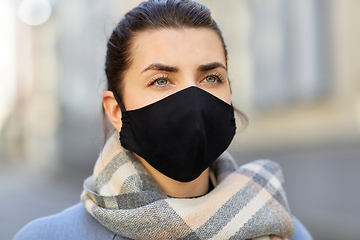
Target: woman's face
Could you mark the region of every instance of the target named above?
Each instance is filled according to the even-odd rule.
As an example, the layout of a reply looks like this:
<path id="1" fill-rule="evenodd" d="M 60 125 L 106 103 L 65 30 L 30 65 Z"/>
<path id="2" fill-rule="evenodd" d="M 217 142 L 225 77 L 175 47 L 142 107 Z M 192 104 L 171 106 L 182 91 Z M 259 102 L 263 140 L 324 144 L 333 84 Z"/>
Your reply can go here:
<path id="1" fill-rule="evenodd" d="M 132 64 L 124 76 L 123 95 L 123 102 L 126 110 L 132 110 L 140 108 L 162 99 L 176 92 L 192 86 L 196 86 L 216 96 L 229 104 L 231 103 L 231 92 L 227 76 L 225 55 L 221 40 L 214 30 L 202 28 L 189 28 L 180 30 L 170 29 L 153 30 L 142 32 L 136 35 L 132 43 L 131 52 Z"/>

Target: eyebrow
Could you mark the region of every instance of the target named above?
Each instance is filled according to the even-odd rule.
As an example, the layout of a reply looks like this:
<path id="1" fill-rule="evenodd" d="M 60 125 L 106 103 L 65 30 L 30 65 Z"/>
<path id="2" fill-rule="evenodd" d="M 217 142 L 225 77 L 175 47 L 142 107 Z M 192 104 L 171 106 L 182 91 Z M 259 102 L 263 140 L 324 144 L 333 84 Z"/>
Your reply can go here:
<path id="1" fill-rule="evenodd" d="M 207 71 L 215 69 L 220 67 L 226 70 L 226 68 L 222 63 L 218 62 L 211 62 L 213 63 L 204 64 L 206 65 L 201 65 L 198 67 L 198 71 Z"/>
<path id="2" fill-rule="evenodd" d="M 170 72 L 177 72 L 180 70 L 176 67 L 167 65 L 159 63 L 155 63 L 151 64 L 140 72 L 142 73 L 149 70 L 156 70 Z"/>
<path id="3" fill-rule="evenodd" d="M 179 70 L 177 67 L 173 66 L 171 66 L 159 63 L 155 63 L 151 64 L 140 72 L 142 73 L 149 70 L 155 70 L 169 72 L 178 72 Z M 201 64 L 198 68 L 198 71 L 203 71 L 201 72 L 212 70 L 220 67 L 226 70 L 226 68 L 222 63 L 218 62 L 214 62 L 202 65 Z"/>

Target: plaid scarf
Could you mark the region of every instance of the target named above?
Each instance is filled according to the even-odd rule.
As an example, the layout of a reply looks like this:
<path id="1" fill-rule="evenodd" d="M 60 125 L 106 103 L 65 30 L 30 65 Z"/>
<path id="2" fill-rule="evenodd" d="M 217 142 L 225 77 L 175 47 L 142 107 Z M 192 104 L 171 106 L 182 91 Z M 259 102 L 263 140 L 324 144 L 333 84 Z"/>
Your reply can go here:
<path id="1" fill-rule="evenodd" d="M 132 153 L 122 148 L 118 140 L 117 134 L 114 134 L 107 142 L 95 166 L 93 175 L 86 179 L 84 183 L 84 190 L 81 196 L 82 203 L 90 214 L 96 218 L 101 224 L 115 233 L 131 239 L 251 239 L 259 237 L 258 239 L 271 239 L 263 236 L 275 235 L 285 238 L 291 238 L 294 232 L 294 227 L 284 191 L 282 185 L 283 179 L 281 170 L 277 163 L 266 160 L 260 160 L 252 162 L 237 168 L 235 162 L 230 155 L 226 152 L 215 161 L 211 167 L 214 178 L 212 178 L 215 188 L 204 196 L 193 198 L 176 198 L 168 197 L 160 188 Z"/>

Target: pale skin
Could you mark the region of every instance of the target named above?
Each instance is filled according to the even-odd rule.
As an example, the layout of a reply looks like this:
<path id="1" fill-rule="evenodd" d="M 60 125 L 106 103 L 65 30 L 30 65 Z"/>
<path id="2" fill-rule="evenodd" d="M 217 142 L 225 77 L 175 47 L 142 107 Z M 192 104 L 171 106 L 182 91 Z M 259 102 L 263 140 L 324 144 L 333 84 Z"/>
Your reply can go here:
<path id="1" fill-rule="evenodd" d="M 133 40 L 131 51 L 132 64 L 124 75 L 123 96 L 122 100 L 126 110 L 131 110 L 140 108 L 162 99 L 176 92 L 192 86 L 198 87 L 214 95 L 229 104 L 231 104 L 231 91 L 227 75 L 225 54 L 220 38 L 215 31 L 203 28 L 190 28 L 181 30 L 169 29 L 164 29 L 140 32 Z M 168 177 L 159 172 L 150 165 L 142 158 L 135 154 L 135 155 L 144 166 L 167 195 L 180 198 L 193 197 L 199 196 L 207 193 L 209 186 L 209 170 L 207 169 L 196 179 L 187 183 L 179 182 Z M 121 111 L 114 98 L 113 93 L 106 90 L 103 94 L 103 102 L 105 110 L 111 123 L 118 132 L 121 130 L 122 123 L 121 118 Z"/>

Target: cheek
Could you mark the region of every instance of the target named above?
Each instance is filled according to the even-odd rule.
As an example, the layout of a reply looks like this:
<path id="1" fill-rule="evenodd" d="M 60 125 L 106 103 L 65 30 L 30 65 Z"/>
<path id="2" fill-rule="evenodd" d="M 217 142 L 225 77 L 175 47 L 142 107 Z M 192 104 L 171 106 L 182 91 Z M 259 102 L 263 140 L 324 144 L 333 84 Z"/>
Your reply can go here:
<path id="1" fill-rule="evenodd" d="M 230 87 L 228 86 L 229 85 L 218 88 L 210 89 L 204 89 L 213 95 L 222 100 L 230 105 L 231 105 L 231 96 L 232 96 Z"/>
<path id="2" fill-rule="evenodd" d="M 139 91 L 133 85 L 129 84 L 125 84 L 123 88 L 123 103 L 125 107 L 126 110 L 129 110 L 136 109 L 139 104 L 140 106 L 142 99 L 142 97 Z"/>
<path id="3" fill-rule="evenodd" d="M 128 110 L 132 110 L 137 109 L 146 105 L 148 95 L 144 92 L 144 87 L 140 82 L 137 76 L 130 71 L 129 71 L 125 77 L 124 79 L 123 92 L 123 103 L 127 111 Z"/>
<path id="4" fill-rule="evenodd" d="M 225 87 L 224 85 L 225 89 L 223 91 L 222 100 L 229 104 L 230 106 L 231 104 L 231 102 L 232 90 L 231 90 L 229 82 L 228 81 Z"/>
<path id="5" fill-rule="evenodd" d="M 133 110 L 141 108 L 150 104 L 158 101 L 164 98 L 169 95 L 170 95 L 170 93 L 158 91 L 152 91 L 148 88 L 143 88 L 145 87 L 139 86 L 134 85 L 132 86 L 124 87 L 123 96 L 123 102 L 126 109 L 127 110 Z"/>
<path id="6" fill-rule="evenodd" d="M 123 100 L 126 110 L 132 110 L 140 108 L 146 105 L 147 100 L 146 99 L 146 95 L 135 89 L 131 90 L 129 88 L 126 92 L 124 88 Z"/>
<path id="7" fill-rule="evenodd" d="M 230 105 L 231 105 L 231 94 L 229 89 L 227 92 L 222 94 L 221 97 L 218 97 L 221 99 Z"/>

